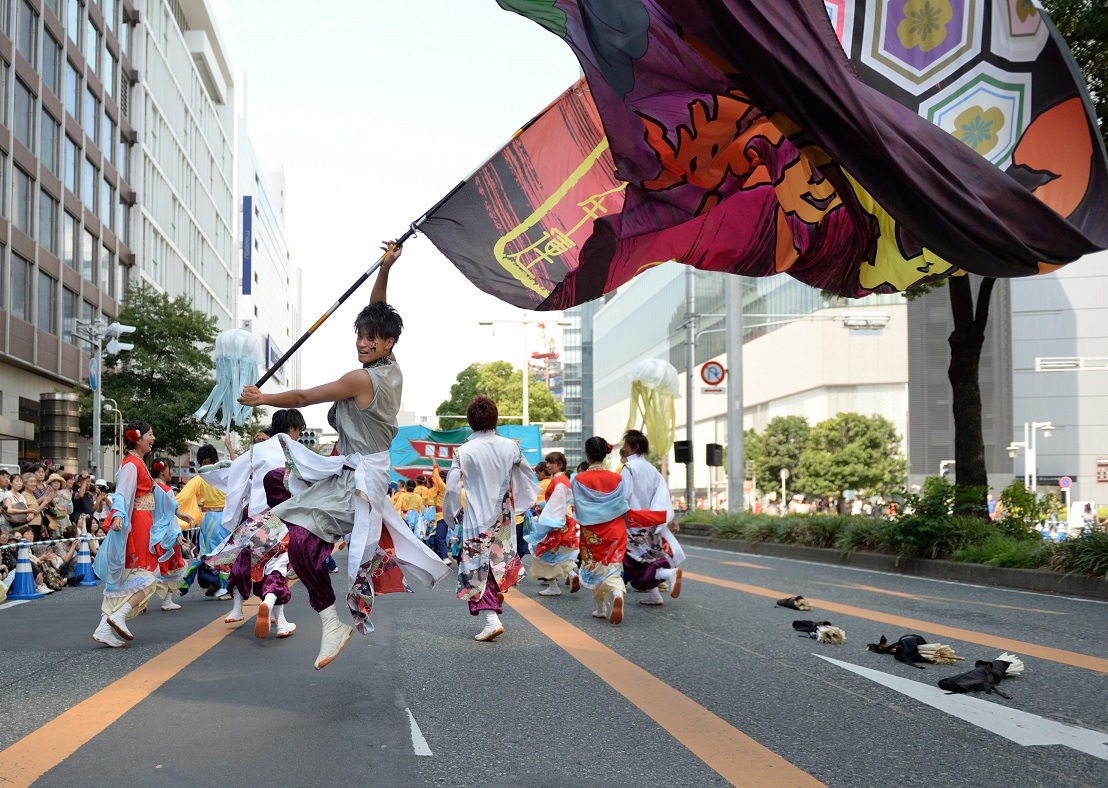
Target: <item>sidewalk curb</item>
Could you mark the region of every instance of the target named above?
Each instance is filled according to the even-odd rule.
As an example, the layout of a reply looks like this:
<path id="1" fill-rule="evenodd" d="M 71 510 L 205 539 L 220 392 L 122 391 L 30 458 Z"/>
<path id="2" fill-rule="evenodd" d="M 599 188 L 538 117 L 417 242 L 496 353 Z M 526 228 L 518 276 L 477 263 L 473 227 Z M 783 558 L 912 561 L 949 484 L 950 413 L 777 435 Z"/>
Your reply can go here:
<path id="1" fill-rule="evenodd" d="M 1108 581 L 1090 576 L 1040 570 L 1005 568 L 949 561 L 899 557 L 885 554 L 861 552 L 844 552 L 836 549 L 730 539 L 722 539 L 692 534 L 683 527 L 677 538 L 686 544 L 728 551 L 852 567 L 903 575 L 1010 588 L 1037 592 L 1108 600 Z"/>

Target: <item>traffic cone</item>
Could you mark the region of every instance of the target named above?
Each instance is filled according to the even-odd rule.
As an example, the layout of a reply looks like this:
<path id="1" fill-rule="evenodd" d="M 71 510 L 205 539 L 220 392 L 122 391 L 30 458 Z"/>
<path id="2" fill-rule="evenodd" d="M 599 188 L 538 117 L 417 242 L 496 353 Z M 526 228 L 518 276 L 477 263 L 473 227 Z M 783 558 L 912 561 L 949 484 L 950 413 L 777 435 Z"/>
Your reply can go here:
<path id="1" fill-rule="evenodd" d="M 75 575 L 79 580 L 77 585 L 81 587 L 89 587 L 98 585 L 93 569 L 90 552 L 88 545 L 88 541 L 90 537 L 86 534 L 82 534 L 80 538 L 80 544 Z"/>
<path id="2" fill-rule="evenodd" d="M 21 539 L 19 545 L 16 572 L 13 583 L 8 595 L 8 600 L 31 600 L 43 598 L 44 594 L 37 592 L 30 560 L 30 549 L 26 540 Z"/>

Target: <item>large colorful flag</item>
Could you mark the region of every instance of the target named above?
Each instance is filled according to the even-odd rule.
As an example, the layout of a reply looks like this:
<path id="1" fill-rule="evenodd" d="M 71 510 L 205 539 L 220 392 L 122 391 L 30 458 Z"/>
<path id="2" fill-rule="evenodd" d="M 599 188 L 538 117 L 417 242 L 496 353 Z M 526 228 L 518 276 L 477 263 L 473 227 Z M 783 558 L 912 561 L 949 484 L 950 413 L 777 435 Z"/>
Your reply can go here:
<path id="1" fill-rule="evenodd" d="M 473 430 L 467 427 L 451 430 L 432 430 L 427 427 L 413 425 L 400 427 L 390 446 L 391 481 L 413 480 L 422 475 L 430 477 L 436 464 L 444 478 L 453 461 L 455 449 L 464 443 Z M 542 437 L 539 425 L 502 425 L 497 427 L 497 434 L 518 442 L 525 458 L 532 467 L 542 459 Z"/>
<path id="2" fill-rule="evenodd" d="M 704 269 L 759 276 L 785 272 L 811 285 L 847 296 L 896 291 L 965 271 L 1004 278 L 1047 272 L 1108 245 L 1108 164 L 1081 76 L 1057 30 L 1029 0 L 500 0 L 500 6 L 533 19 L 573 47 L 586 76 L 522 131 L 421 225 L 433 242 L 481 288 L 525 309 L 560 309 L 598 297 L 652 266 L 672 259 Z"/>

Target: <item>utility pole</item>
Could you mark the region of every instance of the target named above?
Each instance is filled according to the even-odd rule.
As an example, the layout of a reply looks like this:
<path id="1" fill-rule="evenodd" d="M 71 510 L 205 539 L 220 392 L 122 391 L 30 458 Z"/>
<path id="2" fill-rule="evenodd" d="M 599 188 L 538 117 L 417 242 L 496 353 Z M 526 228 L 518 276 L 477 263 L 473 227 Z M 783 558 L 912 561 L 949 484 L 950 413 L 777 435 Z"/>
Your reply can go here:
<path id="1" fill-rule="evenodd" d="M 102 380 L 104 340 L 107 339 L 107 350 L 110 355 L 133 349 L 134 344 L 119 342 L 118 338 L 136 331 L 134 326 L 123 325 L 118 322 L 107 324 L 102 320 L 90 322 L 78 321 L 78 334 L 95 347 L 89 370 L 89 385 L 93 392 L 93 431 L 90 464 L 94 471 L 94 476 L 102 474 L 101 420 L 103 406 L 102 395 Z"/>
<path id="2" fill-rule="evenodd" d="M 693 401 L 694 381 L 695 336 L 695 269 L 691 266 L 686 266 L 685 284 L 686 288 L 686 407 L 686 439 L 688 444 L 689 460 L 686 466 L 686 500 L 689 511 L 696 509 L 694 478 L 694 461 L 695 453 L 693 439 L 694 415 Z"/>
<path id="3" fill-rule="evenodd" d="M 743 380 L 743 304 L 742 299 L 743 277 L 738 275 L 727 276 L 726 313 L 727 397 L 727 431 L 728 453 L 727 462 L 728 512 L 742 512 L 745 507 L 744 482 L 745 476 Z"/>

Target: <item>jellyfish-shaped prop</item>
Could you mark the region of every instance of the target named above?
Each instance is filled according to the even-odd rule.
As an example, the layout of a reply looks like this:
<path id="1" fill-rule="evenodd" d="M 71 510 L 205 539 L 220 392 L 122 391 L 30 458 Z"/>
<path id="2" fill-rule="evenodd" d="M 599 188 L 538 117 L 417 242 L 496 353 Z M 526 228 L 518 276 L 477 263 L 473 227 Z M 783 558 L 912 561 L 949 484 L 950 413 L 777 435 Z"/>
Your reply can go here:
<path id="1" fill-rule="evenodd" d="M 641 428 L 649 438 L 652 454 L 665 456 L 672 446 L 674 437 L 675 411 L 674 401 L 679 389 L 679 376 L 675 367 L 662 359 L 645 359 L 637 364 L 632 371 L 631 408 L 626 430 Z"/>
<path id="2" fill-rule="evenodd" d="M 237 398 L 245 386 L 252 384 L 257 379 L 262 360 L 262 350 L 258 338 L 248 331 L 241 329 L 230 329 L 222 332 L 216 337 L 214 356 L 216 371 L 216 382 L 206 401 L 195 413 L 194 417 L 214 423 L 219 422 L 226 430 L 232 423 L 241 427 L 249 417 L 253 408 L 237 404 Z"/>

